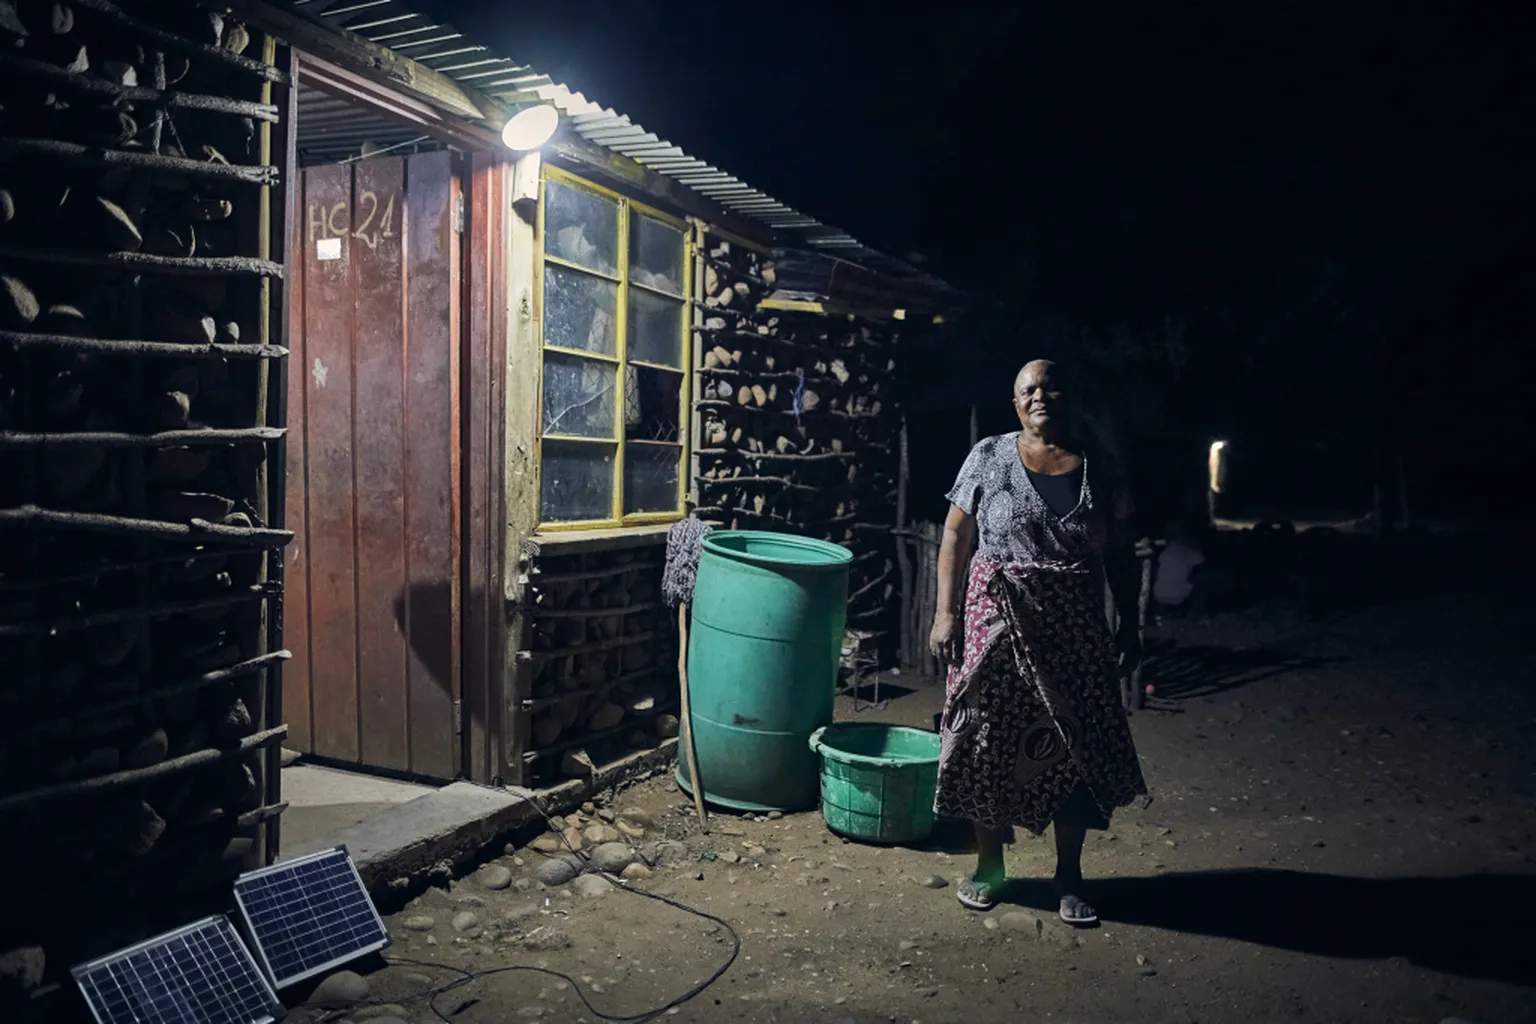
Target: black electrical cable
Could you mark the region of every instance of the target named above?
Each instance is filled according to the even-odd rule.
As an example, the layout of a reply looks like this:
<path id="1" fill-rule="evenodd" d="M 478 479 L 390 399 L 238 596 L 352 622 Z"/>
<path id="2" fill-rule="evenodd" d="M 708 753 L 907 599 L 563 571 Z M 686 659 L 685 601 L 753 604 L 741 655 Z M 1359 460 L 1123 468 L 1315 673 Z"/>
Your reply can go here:
<path id="1" fill-rule="evenodd" d="M 428 1006 L 439 1020 L 452 1024 L 451 1018 L 437 1008 L 437 1000 L 442 996 L 488 977 L 505 973 L 522 972 L 546 975 L 569 983 L 589 1012 L 600 1019 L 617 1024 L 646 1024 L 687 1003 L 711 987 L 733 966 L 740 954 L 742 940 L 728 922 L 721 918 L 667 897 L 633 888 L 621 879 L 616 882 L 620 889 L 667 905 L 699 918 L 712 922 L 723 928 L 731 940 L 730 957 L 705 980 L 663 1006 L 634 1015 L 622 1016 L 605 1013 L 594 1007 L 576 979 L 555 970 L 524 965 L 515 965 L 471 971 L 445 964 L 439 964 L 398 957 L 385 957 L 385 963 L 448 970 L 460 975 L 455 981 L 418 995 L 414 998 L 426 997 Z M 534 800 L 525 796 L 525 800 L 542 816 L 553 832 L 553 825 L 548 814 Z M 572 855 L 589 864 L 589 858 L 585 857 L 557 832 Z"/>

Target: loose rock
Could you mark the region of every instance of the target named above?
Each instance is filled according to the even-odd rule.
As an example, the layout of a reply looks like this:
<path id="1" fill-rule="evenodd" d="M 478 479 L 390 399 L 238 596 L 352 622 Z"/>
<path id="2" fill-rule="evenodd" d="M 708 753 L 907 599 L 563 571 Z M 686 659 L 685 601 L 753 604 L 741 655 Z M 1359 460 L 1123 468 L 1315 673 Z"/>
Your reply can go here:
<path id="1" fill-rule="evenodd" d="M 635 852 L 625 844 L 617 842 L 608 842 L 596 847 L 591 854 L 590 862 L 597 870 L 612 874 L 618 874 L 637 860 Z"/>
<path id="2" fill-rule="evenodd" d="M 929 889 L 938 890 L 946 888 L 949 884 L 948 880 L 938 875 L 930 875 L 919 880 L 921 885 Z"/>
<path id="3" fill-rule="evenodd" d="M 0 954 L 0 997 L 10 992 L 22 996 L 29 994 L 41 984 L 45 974 L 46 958 L 42 947 L 22 947 Z"/>
<path id="4" fill-rule="evenodd" d="M 621 873 L 621 877 L 627 881 L 636 881 L 643 880 L 652 876 L 652 870 L 644 864 L 639 862 L 634 862 L 625 867 Z"/>
<path id="5" fill-rule="evenodd" d="M 584 834 L 585 841 L 594 846 L 617 842 L 622 838 L 621 834 L 611 826 L 600 823 L 595 823 L 588 827 Z"/>
<path id="6" fill-rule="evenodd" d="M 370 992 L 369 982 L 356 972 L 342 971 L 328 977 L 315 988 L 307 1001 L 310 1006 L 352 1006 L 367 999 Z"/>
<path id="7" fill-rule="evenodd" d="M 564 848 L 557 835 L 546 834 L 539 837 L 530 844 L 532 849 L 543 854 L 550 855 L 560 853 Z"/>
<path id="8" fill-rule="evenodd" d="M 402 922 L 402 926 L 409 931 L 420 932 L 427 932 L 432 930 L 436 923 L 433 917 L 425 915 L 416 915 L 405 918 Z"/>
<path id="9" fill-rule="evenodd" d="M 600 896 L 610 892 L 613 888 L 613 884 L 601 875 L 589 874 L 578 877 L 573 884 L 573 888 L 578 895 L 589 898 Z"/>
<path id="10" fill-rule="evenodd" d="M 454 931 L 462 933 L 468 932 L 478 927 L 479 923 L 478 915 L 470 911 L 463 911 L 452 917 L 451 926 Z"/>
<path id="11" fill-rule="evenodd" d="M 535 873 L 538 881 L 547 886 L 555 887 L 563 885 L 580 875 L 584 869 L 584 865 L 578 858 L 568 855 L 552 857 L 539 866 Z"/>
<path id="12" fill-rule="evenodd" d="M 617 816 L 622 820 L 643 828 L 649 828 L 654 827 L 655 823 L 654 817 L 648 812 L 641 808 L 631 806 L 621 810 Z"/>
<path id="13" fill-rule="evenodd" d="M 403 1020 L 409 1012 L 405 1007 L 398 1004 L 379 1004 L 360 1008 L 352 1015 L 358 1020 L 373 1020 L 377 1024 L 387 1024 L 387 1021 L 396 1019 Z"/>
<path id="14" fill-rule="evenodd" d="M 512 882 L 512 872 L 504 865 L 492 864 L 484 867 L 477 874 L 477 879 L 482 886 L 489 890 L 498 891 L 508 889 Z"/>
<path id="15" fill-rule="evenodd" d="M 567 827 L 562 834 L 564 842 L 572 851 L 579 851 L 583 848 L 584 842 L 582 834 L 575 826 Z"/>

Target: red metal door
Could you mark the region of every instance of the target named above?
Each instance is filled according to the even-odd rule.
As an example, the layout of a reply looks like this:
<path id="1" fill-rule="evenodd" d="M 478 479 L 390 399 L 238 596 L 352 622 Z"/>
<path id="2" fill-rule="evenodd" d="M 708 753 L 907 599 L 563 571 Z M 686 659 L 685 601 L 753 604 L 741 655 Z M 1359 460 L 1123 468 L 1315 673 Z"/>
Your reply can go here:
<path id="1" fill-rule="evenodd" d="M 288 554 L 286 637 L 295 659 L 284 672 L 284 706 L 295 747 L 318 757 L 434 778 L 454 778 L 462 767 L 457 708 L 460 695 L 459 235 L 453 217 L 459 187 L 447 152 L 316 167 L 303 172 L 295 214 L 296 283 L 292 302 L 288 479 L 289 526 L 297 534 Z"/>

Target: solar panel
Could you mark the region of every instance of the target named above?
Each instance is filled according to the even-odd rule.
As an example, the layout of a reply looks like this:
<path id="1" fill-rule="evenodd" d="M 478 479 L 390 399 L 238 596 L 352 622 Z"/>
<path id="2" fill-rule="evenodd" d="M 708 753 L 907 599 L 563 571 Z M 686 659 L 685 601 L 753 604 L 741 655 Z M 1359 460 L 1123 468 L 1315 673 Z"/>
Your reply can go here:
<path id="1" fill-rule="evenodd" d="M 241 875 L 235 882 L 235 896 L 270 979 L 277 988 L 283 988 L 319 974 L 359 956 L 387 947 L 391 941 L 345 847 L 339 847 Z"/>
<path id="2" fill-rule="evenodd" d="M 72 973 L 98 1024 L 271 1024 L 283 1010 L 274 993 L 227 918 L 215 915 L 72 969 Z"/>

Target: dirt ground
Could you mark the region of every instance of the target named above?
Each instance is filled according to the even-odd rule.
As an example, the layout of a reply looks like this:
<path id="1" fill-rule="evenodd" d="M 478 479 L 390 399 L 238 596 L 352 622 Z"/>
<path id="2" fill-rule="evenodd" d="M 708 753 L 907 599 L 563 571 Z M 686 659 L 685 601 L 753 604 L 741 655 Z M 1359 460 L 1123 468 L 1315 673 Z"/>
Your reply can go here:
<path id="1" fill-rule="evenodd" d="M 1090 837 L 1085 863 L 1104 926 L 1080 932 L 1059 923 L 1041 879 L 1052 870 L 1051 841 L 1021 834 L 1009 855 L 1014 904 L 980 915 L 957 905 L 954 884 L 969 868 L 962 845 L 893 850 L 842 842 L 812 812 L 771 820 L 715 817 L 711 834 L 702 836 L 670 779 L 655 779 L 619 795 L 604 809 L 644 824 L 642 843 L 679 840 L 687 855 L 632 885 L 724 919 L 740 938 L 740 954 L 718 982 L 662 1019 L 704 1022 L 1221 1021 L 1436 1022 L 1453 1017 L 1490 1024 L 1536 1021 L 1536 947 L 1528 933 L 1536 913 L 1536 707 L 1530 634 L 1534 601 L 1517 587 L 1525 571 L 1499 563 L 1476 575 L 1375 598 L 1320 618 L 1285 607 L 1168 622 L 1157 629 L 1147 676 L 1160 686 L 1155 708 L 1132 719 L 1154 802 L 1116 814 L 1112 832 Z M 438 1019 L 413 993 L 467 972 L 521 964 L 570 974 L 584 993 L 550 975 L 504 972 L 436 998 L 436 1009 L 454 1021 L 596 1021 L 642 1014 L 677 998 L 729 960 L 733 941 L 722 926 L 650 898 L 617 890 L 581 896 L 600 881 L 544 889 L 531 879 L 545 857 L 525 847 L 492 862 L 514 876 L 505 890 L 491 869 L 422 895 L 387 921 L 396 942 L 388 955 L 443 967 L 392 964 L 372 974 L 372 999 L 404 1003 L 400 1016 L 416 1024 Z M 926 722 L 938 699 L 932 685 L 852 716 Z"/>

